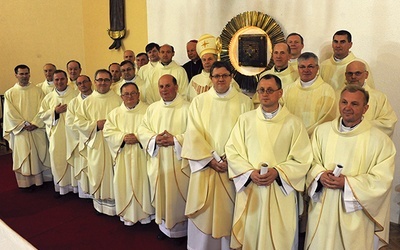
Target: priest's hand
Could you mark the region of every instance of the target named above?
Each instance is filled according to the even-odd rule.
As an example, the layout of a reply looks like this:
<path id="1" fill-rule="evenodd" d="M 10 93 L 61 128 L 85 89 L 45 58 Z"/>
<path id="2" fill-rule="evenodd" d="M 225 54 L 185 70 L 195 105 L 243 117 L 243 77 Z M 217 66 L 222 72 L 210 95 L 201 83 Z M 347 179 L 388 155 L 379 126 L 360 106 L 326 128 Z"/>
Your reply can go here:
<path id="1" fill-rule="evenodd" d="M 58 114 L 63 113 L 67 111 L 67 104 L 63 104 L 63 106 L 60 102 L 55 108 L 55 112 Z"/>
<path id="2" fill-rule="evenodd" d="M 105 122 L 106 122 L 106 119 L 102 119 L 104 120 L 98 120 L 97 123 L 97 130 L 100 131 L 98 130 L 103 130 Z"/>
<path id="3" fill-rule="evenodd" d="M 341 174 L 340 176 L 336 177 L 333 175 L 333 171 L 331 170 L 327 170 L 321 175 L 319 180 L 324 187 L 332 189 L 342 189 L 344 188 L 345 180 L 345 176 Z"/>
<path id="4" fill-rule="evenodd" d="M 28 125 L 26 125 L 25 124 L 24 129 L 28 131 L 32 131 L 38 128 L 36 125 L 32 124 Z"/>
<path id="5" fill-rule="evenodd" d="M 175 145 L 174 144 L 174 136 L 167 131 L 165 129 L 164 131 L 156 136 L 156 144 L 161 147 L 166 147 Z"/>
<path id="6" fill-rule="evenodd" d="M 123 141 L 127 144 L 135 144 L 139 142 L 137 138 L 134 134 L 127 134 L 126 136 L 125 134 Z"/>
<path id="7" fill-rule="evenodd" d="M 226 160 L 222 160 L 221 162 L 218 162 L 214 159 L 212 159 L 208 164 L 211 168 L 218 172 L 226 172 L 228 169 L 228 164 Z"/>
<path id="8" fill-rule="evenodd" d="M 256 185 L 261 186 L 268 186 L 272 184 L 278 176 L 278 173 L 276 169 L 274 168 L 269 168 L 267 173 L 262 175 L 260 174 L 260 170 L 255 170 L 251 173 L 250 178 Z"/>

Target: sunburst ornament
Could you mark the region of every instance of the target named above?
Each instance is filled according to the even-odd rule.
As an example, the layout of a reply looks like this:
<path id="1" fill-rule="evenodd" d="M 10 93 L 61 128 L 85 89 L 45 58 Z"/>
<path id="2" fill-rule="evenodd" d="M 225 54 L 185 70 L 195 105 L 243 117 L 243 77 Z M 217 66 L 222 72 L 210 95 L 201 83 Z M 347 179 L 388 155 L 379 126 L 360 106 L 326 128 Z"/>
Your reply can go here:
<path id="1" fill-rule="evenodd" d="M 272 68 L 274 64 L 272 60 L 272 45 L 286 40 L 280 26 L 273 18 L 266 14 L 255 11 L 250 11 L 239 14 L 228 22 L 222 31 L 220 38 L 221 49 L 220 56 L 221 61 L 229 61 L 234 70 L 234 78 L 245 92 L 254 92 L 257 86 L 258 78 L 259 74 L 268 69 Z"/>

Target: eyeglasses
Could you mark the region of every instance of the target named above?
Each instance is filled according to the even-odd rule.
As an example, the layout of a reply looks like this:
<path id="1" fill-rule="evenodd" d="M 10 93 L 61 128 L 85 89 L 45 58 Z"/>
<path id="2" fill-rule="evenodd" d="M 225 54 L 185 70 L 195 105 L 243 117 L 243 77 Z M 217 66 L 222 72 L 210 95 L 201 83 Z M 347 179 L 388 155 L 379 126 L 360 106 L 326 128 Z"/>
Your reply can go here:
<path id="1" fill-rule="evenodd" d="M 257 93 L 261 95 L 265 93 L 270 94 L 272 94 L 277 91 L 281 89 L 280 88 L 275 90 L 271 88 L 266 89 L 262 88 L 259 89 L 255 91 L 257 92 Z"/>
<path id="2" fill-rule="evenodd" d="M 211 77 L 215 79 L 221 79 L 219 78 L 226 79 L 232 75 L 230 74 L 225 74 L 221 75 L 212 75 Z"/>
<path id="3" fill-rule="evenodd" d="M 311 70 L 316 68 L 318 66 L 316 65 L 312 65 L 304 66 L 306 65 L 301 65 L 297 67 L 302 70 L 303 70 L 307 68 L 307 69 Z"/>
<path id="4" fill-rule="evenodd" d="M 102 79 L 104 78 L 99 78 L 94 80 L 98 82 L 110 83 L 111 81 L 111 79 L 106 78 Z"/>
<path id="5" fill-rule="evenodd" d="M 121 96 L 126 97 L 132 97 L 138 94 L 138 92 L 133 92 L 129 93 L 125 93 L 121 94 Z"/>
<path id="6" fill-rule="evenodd" d="M 348 77 L 352 77 L 354 75 L 358 77 L 359 76 L 360 76 L 365 72 L 367 71 L 361 71 L 363 72 L 359 71 L 355 71 L 357 72 L 345 72 L 345 75 Z"/>

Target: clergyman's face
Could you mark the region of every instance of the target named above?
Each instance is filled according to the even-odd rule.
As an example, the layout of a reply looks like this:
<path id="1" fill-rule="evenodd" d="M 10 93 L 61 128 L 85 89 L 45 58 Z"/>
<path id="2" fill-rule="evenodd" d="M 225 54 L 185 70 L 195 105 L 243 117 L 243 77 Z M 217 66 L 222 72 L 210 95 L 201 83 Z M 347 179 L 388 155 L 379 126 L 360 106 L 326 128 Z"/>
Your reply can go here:
<path id="1" fill-rule="evenodd" d="M 112 64 L 111 66 L 110 64 L 109 70 L 112 76 L 112 81 L 114 82 L 118 82 L 120 80 L 122 73 L 121 75 L 121 70 L 119 65 L 117 64 Z"/>
<path id="2" fill-rule="evenodd" d="M 110 90 L 111 84 L 111 80 L 110 75 L 104 72 L 99 72 L 96 76 L 95 83 L 96 89 L 100 94 L 104 94 L 108 92 Z"/>
<path id="3" fill-rule="evenodd" d="M 77 63 L 75 62 L 70 62 L 67 67 L 67 72 L 68 70 L 69 77 L 71 81 L 75 81 L 77 78 L 81 73 L 81 69 Z"/>
<path id="4" fill-rule="evenodd" d="M 273 51 L 273 59 L 275 66 L 277 69 L 281 69 L 287 67 L 290 57 L 290 55 L 288 51 L 288 45 L 285 43 L 279 43 L 275 45 Z"/>
<path id="5" fill-rule="evenodd" d="M 43 71 L 47 81 L 51 82 L 52 80 L 53 82 L 53 76 L 54 72 L 56 69 L 53 65 L 47 64 L 43 67 Z"/>
<path id="6" fill-rule="evenodd" d="M 29 69 L 25 68 L 23 69 L 19 68 L 17 71 L 17 73 L 15 75 L 18 80 L 18 81 L 21 86 L 25 86 L 29 85 L 30 74 Z"/>
<path id="7" fill-rule="evenodd" d="M 82 75 L 77 78 L 76 84 L 78 88 L 81 93 L 87 95 L 91 93 L 92 93 L 92 88 L 91 90 L 92 84 L 92 82 L 85 76 Z"/>
<path id="8" fill-rule="evenodd" d="M 260 104 L 265 112 L 272 112 L 276 110 L 279 106 L 279 100 L 282 96 L 283 91 L 282 89 L 278 89 L 275 79 L 261 79 L 258 85 L 258 90 L 264 90 L 263 93 L 259 94 Z M 271 90 L 274 92 L 270 94 L 266 92 L 270 91 Z"/>
<path id="9" fill-rule="evenodd" d="M 172 76 L 168 75 L 162 75 L 164 76 L 160 77 L 158 84 L 160 96 L 165 101 L 173 101 L 175 98 L 178 92 L 178 85 L 173 83 Z"/>
<path id="10" fill-rule="evenodd" d="M 153 48 L 149 51 L 147 53 L 150 61 L 153 62 L 158 62 L 160 60 L 159 53 L 159 52 L 155 46 L 154 48 Z"/>
<path id="11" fill-rule="evenodd" d="M 208 54 L 204 54 L 201 59 L 203 67 L 203 68 L 206 72 L 210 72 L 211 67 L 213 63 L 217 60 L 215 55 L 211 53 L 206 53 Z"/>
<path id="12" fill-rule="evenodd" d="M 349 53 L 350 48 L 352 47 L 352 42 L 349 42 L 348 39 L 347 35 L 335 35 L 332 42 L 332 46 L 335 58 L 342 59 L 346 57 Z"/>
<path id="13" fill-rule="evenodd" d="M 122 78 L 125 80 L 132 80 L 134 78 L 135 74 L 135 68 L 129 63 L 127 63 L 120 67 L 122 75 Z"/>
<path id="14" fill-rule="evenodd" d="M 67 77 L 61 72 L 59 73 L 54 74 L 53 79 L 54 77 L 54 84 L 55 88 L 59 91 L 63 91 L 67 88 L 68 82 Z"/>
<path id="15" fill-rule="evenodd" d="M 160 49 L 160 57 L 161 62 L 165 64 L 169 64 L 171 62 L 174 55 L 174 52 L 172 52 L 172 48 L 171 47 L 167 45 L 162 45 Z"/>
<path id="16" fill-rule="evenodd" d="M 135 107 L 138 103 L 140 94 L 138 90 L 133 84 L 130 84 L 122 88 L 121 93 L 121 97 L 125 105 L 125 106 L 130 108 Z"/>
<path id="17" fill-rule="evenodd" d="M 214 68 L 211 76 L 211 80 L 213 84 L 213 87 L 217 93 L 221 93 L 219 94 L 225 93 L 229 90 L 231 81 L 232 81 L 232 76 L 228 69 L 224 68 L 226 67 L 222 67 L 220 68 Z"/>
<path id="18" fill-rule="evenodd" d="M 345 126 L 351 127 L 356 125 L 360 123 L 362 119 L 363 114 L 364 115 L 368 108 L 368 106 L 365 102 L 363 93 L 361 91 L 351 92 L 350 92 L 346 90 L 341 94 L 339 105 L 339 110 Z"/>
<path id="19" fill-rule="evenodd" d="M 297 58 L 301 53 L 304 46 L 301 42 L 301 38 L 297 35 L 293 35 L 287 38 L 287 43 L 290 47 L 291 51 L 291 55 L 295 57 L 293 58 Z"/>
<path id="20" fill-rule="evenodd" d="M 196 49 L 196 43 L 193 42 L 189 42 L 187 45 L 187 52 L 188 58 L 191 60 L 193 60 L 199 57 L 198 56 Z"/>
<path id="21" fill-rule="evenodd" d="M 354 62 L 349 63 L 346 68 L 345 76 L 346 78 L 346 82 L 349 84 L 356 84 L 361 87 L 364 85 L 365 81 L 368 77 L 368 71 L 366 71 L 366 67 L 363 63 L 358 61 L 354 61 Z"/>
<path id="22" fill-rule="evenodd" d="M 136 61 L 135 60 L 135 53 L 133 51 L 129 50 L 128 50 L 124 52 L 124 60 L 128 60 L 132 62 Z"/>
<path id="23" fill-rule="evenodd" d="M 142 55 L 136 57 L 136 63 L 139 70 L 140 68 L 140 67 L 148 63 L 149 60 L 148 59 L 145 55 L 142 54 Z"/>
<path id="24" fill-rule="evenodd" d="M 298 63 L 298 70 L 300 78 L 303 82 L 307 82 L 313 80 L 316 76 L 318 72 L 319 68 L 318 64 L 317 63 L 314 58 L 309 58 L 305 60 L 300 60 Z"/>

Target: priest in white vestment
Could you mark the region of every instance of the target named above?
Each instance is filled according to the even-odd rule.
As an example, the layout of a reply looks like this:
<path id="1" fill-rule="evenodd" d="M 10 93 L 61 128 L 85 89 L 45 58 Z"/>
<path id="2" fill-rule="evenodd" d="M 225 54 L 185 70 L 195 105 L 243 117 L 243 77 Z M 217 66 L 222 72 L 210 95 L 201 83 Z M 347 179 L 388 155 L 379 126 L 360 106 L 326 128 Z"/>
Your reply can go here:
<path id="1" fill-rule="evenodd" d="M 305 177 L 312 161 L 311 146 L 306 128 L 300 118 L 290 113 L 286 107 L 278 104 L 283 92 L 280 79 L 273 74 L 263 76 L 259 81 L 257 90 L 260 98 L 260 106 L 256 109 L 241 115 L 233 129 L 225 148 L 228 161 L 228 168 L 229 176 L 235 183 L 236 192 L 235 209 L 232 230 L 231 249 L 289 249 L 298 250 L 298 229 L 297 192 L 303 192 L 305 185 Z"/>
<path id="2" fill-rule="evenodd" d="M 187 91 L 186 98 L 190 102 L 198 95 L 207 91 L 212 87 L 212 82 L 210 76 L 210 70 L 212 65 L 218 58 L 218 54 L 216 38 L 214 36 L 207 34 L 203 34 L 199 39 L 196 48 L 197 52 L 200 57 L 203 68 L 201 72 L 193 77 L 190 81 Z M 241 93 L 240 87 L 236 81 L 232 78 L 231 84 Z"/>
<path id="3" fill-rule="evenodd" d="M 370 121 L 372 125 L 378 128 L 390 137 L 394 131 L 395 125 L 398 119 L 396 114 L 391 106 L 387 97 L 384 93 L 367 85 L 367 80 L 369 76 L 369 72 L 367 69 L 365 62 L 359 59 L 355 59 L 347 65 L 345 73 L 346 80 L 346 84 L 355 84 L 367 90 L 369 94 L 368 109 L 364 115 L 364 118 Z M 338 107 L 340 96 L 341 91 L 336 91 L 336 95 L 338 100 L 336 106 Z M 337 115 L 340 115 L 339 111 Z"/>
<path id="4" fill-rule="evenodd" d="M 150 43 L 145 46 L 145 50 L 149 58 L 149 62 L 145 65 L 141 66 L 137 73 L 138 76 L 146 82 L 148 81 L 148 78 L 151 78 L 153 74 L 155 67 L 159 61 L 160 59 L 159 55 L 160 47 L 159 45 L 153 42 Z"/>
<path id="5" fill-rule="evenodd" d="M 23 188 L 27 188 L 42 185 L 44 183 L 52 180 L 48 150 L 48 143 L 45 132 L 44 124 L 42 120 L 37 116 L 44 94 L 41 89 L 33 85 L 29 82 L 30 76 L 30 70 L 28 66 L 24 65 L 19 65 L 14 68 L 15 75 L 18 80 L 16 84 L 5 92 L 4 99 L 4 112 L 3 137 L 8 141 L 12 151 L 13 165 L 13 170 L 16 176 L 18 187 Z"/>
<path id="6" fill-rule="evenodd" d="M 158 87 L 158 82 L 161 76 L 167 74 L 173 75 L 176 78 L 178 86 L 178 93 L 185 98 L 187 91 L 188 83 L 189 83 L 187 74 L 184 68 L 182 67 L 173 60 L 172 59 L 175 54 L 173 46 L 167 44 L 160 46 L 160 60 L 155 67 L 152 75 L 147 78 L 146 83 L 146 103 L 150 104 L 157 101 L 161 99 L 159 94 Z"/>
<path id="7" fill-rule="evenodd" d="M 350 50 L 353 44 L 352 41 L 352 37 L 351 33 L 346 30 L 338 30 L 333 36 L 332 43 L 333 55 L 329 58 L 325 60 L 321 63 L 320 72 L 321 77 L 328 83 L 332 86 L 335 91 L 341 91 L 345 84 L 345 77 L 344 73 L 346 68 L 346 65 L 356 58 L 356 57 Z M 371 73 L 367 83 L 371 88 L 375 88 L 374 82 Z M 366 65 L 368 71 L 370 66 Z"/>
<path id="8" fill-rule="evenodd" d="M 334 120 L 336 111 L 335 92 L 332 87 L 321 78 L 318 74 L 319 67 L 318 64 L 318 58 L 314 53 L 308 52 L 304 52 L 298 59 L 298 66 L 299 78 L 293 83 L 284 88 L 283 99 L 284 106 L 293 114 L 301 118 L 307 130 L 308 135 L 311 136 L 315 127 L 327 121 Z"/>
<path id="9" fill-rule="evenodd" d="M 148 105 L 143 102 L 139 102 L 140 94 L 138 86 L 134 83 L 125 83 L 121 88 L 121 97 L 123 101 L 121 105 L 110 112 L 107 116 L 107 120 L 104 126 L 103 133 L 110 149 L 113 160 L 114 178 L 114 187 L 116 208 L 116 212 L 120 219 L 125 225 L 130 226 L 134 225 L 138 221 L 143 224 L 150 223 L 151 217 L 154 213 L 154 209 L 151 204 L 150 199 L 150 188 L 147 174 L 146 153 L 138 139 L 138 129 L 143 119 Z"/>
<path id="10" fill-rule="evenodd" d="M 83 149 L 84 145 L 83 143 L 80 143 L 79 136 L 79 132 L 74 125 L 74 121 L 76 116 L 76 112 L 83 101 L 87 97 L 92 94 L 92 83 L 90 77 L 86 75 L 81 75 L 76 79 L 76 84 L 80 93 L 74 98 L 70 101 L 67 107 L 66 118 L 65 122 L 66 124 L 66 131 L 67 135 L 66 140 L 67 145 L 66 152 L 66 158 L 68 163 L 73 167 L 74 173 L 74 177 L 78 182 L 78 194 L 80 198 L 92 198 L 89 188 L 89 183 L 87 175 L 87 165 L 86 158 L 80 155 L 79 151 Z"/>
<path id="11" fill-rule="evenodd" d="M 394 170 L 394 161 L 396 150 L 390 138 L 363 117 L 368 108 L 368 94 L 363 88 L 354 84 L 350 84 L 342 91 L 339 106 L 341 116 L 333 121 L 322 124 L 316 128 L 312 137 L 312 146 L 314 158 L 313 164 L 307 176 L 308 195 L 311 197 L 305 244 L 305 249 L 324 249 L 329 250 L 352 249 L 377 249 L 389 243 L 390 207 L 391 188 Z"/>
<path id="12" fill-rule="evenodd" d="M 239 92 L 230 84 L 232 79 L 232 72 L 229 64 L 221 61 L 216 61 L 210 69 L 213 86 L 210 90 L 195 97 L 191 104 L 187 131 L 185 133 L 185 141 L 182 151 L 182 157 L 189 159 L 191 175 L 185 212 L 189 219 L 188 230 L 188 249 L 229 249 L 235 196 L 234 184 L 228 177 L 228 165 L 225 155 L 225 145 L 230 133 L 240 114 L 250 111 L 253 107 L 251 99 L 247 96 Z"/>
<path id="13" fill-rule="evenodd" d="M 112 216 L 116 215 L 114 195 L 113 180 L 112 157 L 103 135 L 103 128 L 106 121 L 107 114 L 120 105 L 122 101 L 120 97 L 116 95 L 114 91 L 110 90 L 111 82 L 111 74 L 108 70 L 103 69 L 96 71 L 95 78 L 95 82 L 96 90 L 82 102 L 76 113 L 76 117 L 74 126 L 80 133 L 80 143 L 85 146 L 81 149 L 80 154 L 87 159 L 87 170 L 90 186 L 90 191 L 93 196 L 93 201 L 94 207 L 98 213 L 103 213 Z"/>
<path id="14" fill-rule="evenodd" d="M 138 131 L 139 140 L 148 154 L 147 172 L 149 177 L 150 185 L 151 202 L 155 209 L 155 220 L 163 234 L 158 235 L 158 239 L 163 239 L 164 235 L 173 238 L 180 238 L 187 235 L 187 219 L 185 215 L 185 210 L 189 173 L 182 171 L 182 166 L 184 167 L 187 162 L 181 158 L 181 148 L 184 143 L 183 138 L 183 134 L 186 129 L 188 115 L 189 103 L 178 94 L 178 88 L 177 80 L 171 75 L 165 75 L 160 78 L 158 85 L 159 87 L 159 93 L 162 99 L 150 105 L 147 110 L 144 119 Z"/>
<path id="15" fill-rule="evenodd" d="M 67 161 L 67 148 L 66 136 L 67 138 L 66 129 L 66 115 L 67 107 L 72 99 L 75 98 L 79 91 L 77 91 L 67 85 L 68 81 L 66 72 L 62 70 L 56 70 L 54 73 L 54 81 L 55 89 L 44 97 L 38 116 L 42 119 L 46 126 L 46 131 L 49 142 L 49 150 L 52 174 L 53 174 L 53 179 L 55 186 L 55 191 L 61 195 L 64 195 L 70 192 L 77 193 L 78 191 L 77 182 L 74 176 L 73 168 Z"/>

